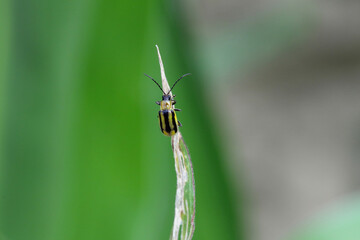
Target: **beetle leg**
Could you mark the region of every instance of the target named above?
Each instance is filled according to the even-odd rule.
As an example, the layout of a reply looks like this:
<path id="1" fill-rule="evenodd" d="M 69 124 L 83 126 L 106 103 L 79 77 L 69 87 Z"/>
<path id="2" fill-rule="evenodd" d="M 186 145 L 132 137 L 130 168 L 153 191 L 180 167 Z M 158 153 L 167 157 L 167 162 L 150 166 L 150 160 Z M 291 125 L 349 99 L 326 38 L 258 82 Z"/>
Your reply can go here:
<path id="1" fill-rule="evenodd" d="M 154 102 L 158 105 L 160 105 L 160 101 L 158 101 Z"/>
<path id="2" fill-rule="evenodd" d="M 182 127 L 182 125 L 179 120 L 178 123 L 179 127 Z"/>
<path id="3" fill-rule="evenodd" d="M 174 98 L 177 96 L 175 95 L 171 96 Z"/>
<path id="4" fill-rule="evenodd" d="M 176 103 L 176 101 L 174 100 L 172 100 L 172 104 L 175 105 Z"/>
<path id="5" fill-rule="evenodd" d="M 181 111 L 181 109 L 179 109 L 175 108 L 174 111 Z"/>

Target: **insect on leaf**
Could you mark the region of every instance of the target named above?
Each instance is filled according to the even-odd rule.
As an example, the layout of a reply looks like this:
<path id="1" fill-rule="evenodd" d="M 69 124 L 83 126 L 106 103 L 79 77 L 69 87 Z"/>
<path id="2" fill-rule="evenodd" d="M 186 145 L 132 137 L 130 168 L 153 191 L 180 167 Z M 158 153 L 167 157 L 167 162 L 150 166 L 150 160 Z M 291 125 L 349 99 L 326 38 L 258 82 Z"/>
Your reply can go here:
<path id="1" fill-rule="evenodd" d="M 193 170 L 190 154 L 181 134 L 179 130 L 175 135 L 171 136 L 171 142 L 174 156 L 177 179 L 177 187 L 175 205 L 175 213 L 171 237 L 170 235 L 170 240 L 178 240 L 180 235 L 180 240 L 191 240 L 195 229 L 195 186 Z M 167 81 L 162 60 L 158 46 L 156 44 L 161 72 L 162 84 L 164 92 L 168 92 L 172 96 L 169 85 Z"/>

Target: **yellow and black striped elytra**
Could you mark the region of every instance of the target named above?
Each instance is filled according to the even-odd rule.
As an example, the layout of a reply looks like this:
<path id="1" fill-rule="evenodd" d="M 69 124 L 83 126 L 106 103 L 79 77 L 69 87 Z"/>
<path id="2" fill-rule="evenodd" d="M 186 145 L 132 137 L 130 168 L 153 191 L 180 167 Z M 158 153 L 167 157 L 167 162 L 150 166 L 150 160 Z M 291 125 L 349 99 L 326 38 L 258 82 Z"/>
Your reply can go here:
<path id="1" fill-rule="evenodd" d="M 163 109 L 165 110 L 160 110 L 158 114 L 159 121 L 161 132 L 167 136 L 171 136 L 175 134 L 178 130 L 179 122 L 177 119 L 175 111 L 172 109 Z"/>
<path id="2" fill-rule="evenodd" d="M 157 101 L 156 104 L 160 105 L 160 111 L 158 112 L 158 116 L 160 128 L 163 134 L 167 136 L 171 136 L 175 135 L 178 130 L 179 127 L 183 125 L 177 120 L 177 117 L 175 111 L 182 111 L 179 109 L 174 108 L 176 101 L 172 99 L 176 96 L 174 95 L 173 97 L 169 94 L 179 80 L 188 75 L 189 75 L 189 73 L 180 77 L 174 84 L 171 88 L 168 93 L 165 93 L 157 82 L 151 77 L 145 74 L 145 75 L 151 79 L 156 83 L 163 93 L 162 99 L 161 101 Z"/>

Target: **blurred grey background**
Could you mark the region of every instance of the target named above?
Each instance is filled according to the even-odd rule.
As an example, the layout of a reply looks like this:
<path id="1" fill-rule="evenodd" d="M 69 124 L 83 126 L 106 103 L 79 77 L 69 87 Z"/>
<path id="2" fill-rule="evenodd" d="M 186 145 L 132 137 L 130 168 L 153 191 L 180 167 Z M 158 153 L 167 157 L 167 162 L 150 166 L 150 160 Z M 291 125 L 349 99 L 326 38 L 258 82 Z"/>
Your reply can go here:
<path id="1" fill-rule="evenodd" d="M 360 151 L 360 1 L 267 1 L 263 0 L 221 1 L 187 0 L 185 6 L 186 20 L 192 23 L 190 33 L 194 38 L 195 51 L 192 57 L 200 61 L 206 81 L 203 85 L 211 102 L 204 108 L 211 108 L 219 130 L 218 135 L 229 155 L 228 169 L 231 174 L 229 178 L 235 179 L 239 193 L 238 200 L 245 202 L 245 208 L 238 208 L 238 216 L 246 215 L 250 221 L 245 224 L 251 229 L 248 239 L 261 240 L 274 240 L 287 238 L 296 229 L 332 205 L 342 201 L 359 189 Z M 244 188 L 247 193 L 245 201 L 240 195 Z"/>

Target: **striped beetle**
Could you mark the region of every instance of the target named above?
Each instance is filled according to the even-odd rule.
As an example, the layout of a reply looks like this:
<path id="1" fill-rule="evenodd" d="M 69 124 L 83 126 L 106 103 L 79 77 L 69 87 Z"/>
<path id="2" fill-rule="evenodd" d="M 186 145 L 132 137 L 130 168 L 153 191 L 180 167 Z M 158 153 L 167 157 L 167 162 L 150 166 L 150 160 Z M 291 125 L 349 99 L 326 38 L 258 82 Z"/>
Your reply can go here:
<path id="1" fill-rule="evenodd" d="M 169 136 L 173 136 L 178 131 L 178 127 L 182 126 L 180 122 L 177 119 L 177 117 L 175 111 L 182 111 L 179 109 L 173 108 L 176 103 L 176 101 L 172 99 L 176 96 L 174 94 L 172 98 L 170 93 L 171 91 L 178 82 L 179 81 L 184 77 L 191 74 L 187 73 L 182 76 L 175 82 L 171 88 L 168 93 L 165 93 L 161 87 L 158 82 L 157 82 L 151 77 L 145 74 L 145 76 L 149 77 L 151 80 L 155 82 L 162 92 L 163 93 L 162 100 L 163 101 L 156 101 L 156 104 L 160 105 L 160 111 L 158 112 L 158 116 L 160 127 L 161 130 L 164 135 Z"/>

